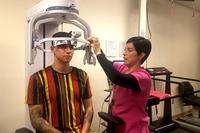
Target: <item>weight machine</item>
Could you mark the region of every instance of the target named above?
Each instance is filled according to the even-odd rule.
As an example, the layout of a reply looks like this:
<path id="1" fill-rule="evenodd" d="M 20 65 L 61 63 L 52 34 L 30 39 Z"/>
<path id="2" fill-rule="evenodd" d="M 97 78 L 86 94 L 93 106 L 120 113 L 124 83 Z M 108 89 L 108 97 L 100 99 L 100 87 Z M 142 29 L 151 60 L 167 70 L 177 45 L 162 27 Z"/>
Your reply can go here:
<path id="1" fill-rule="evenodd" d="M 178 87 L 180 95 L 183 95 L 181 99 L 184 104 L 184 106 L 188 106 L 188 105 L 192 106 L 192 113 L 188 115 L 184 116 L 181 117 L 175 120 L 174 121 L 180 125 L 182 127 L 191 131 L 196 132 L 200 132 L 200 97 L 194 94 L 200 92 L 200 90 L 197 90 L 195 91 L 191 83 L 190 83 L 191 81 L 200 83 L 200 80 L 187 78 L 177 77 L 172 77 L 174 78 L 184 80 L 184 81 L 180 83 Z"/>
<path id="2" fill-rule="evenodd" d="M 150 119 L 151 126 L 151 131 L 157 133 L 172 133 L 181 132 L 185 133 L 200 132 L 200 128 L 198 127 L 200 124 L 197 122 L 200 122 L 199 120 L 191 118 L 185 117 L 181 117 L 180 119 L 176 120 L 172 120 L 171 105 L 171 100 L 175 98 L 182 98 L 186 100 L 184 101 L 190 102 L 190 104 L 200 107 L 200 97 L 194 96 L 194 93 L 196 93 L 200 92 L 200 90 L 194 91 L 193 87 L 192 86 L 189 81 L 194 81 L 199 82 L 199 80 L 187 78 L 182 77 L 172 76 L 170 71 L 163 67 L 158 67 L 156 68 L 147 68 L 147 70 L 151 75 L 154 82 L 157 81 L 165 82 L 165 92 L 163 93 L 170 94 L 171 94 L 171 83 L 179 85 L 178 86 L 179 92 L 182 92 L 177 95 L 172 96 L 168 96 L 165 98 L 158 100 L 164 102 L 164 110 L 163 117 L 161 120 L 153 121 Z M 162 79 L 156 78 L 156 76 L 160 76 L 162 75 L 166 76 L 166 79 Z M 183 81 L 174 81 L 172 80 L 185 80 Z M 198 115 L 194 115 L 199 117 L 199 113 L 195 113 Z M 184 124 L 183 126 L 183 121 L 188 124 Z M 200 110 L 196 111 L 194 112 L 200 112 L 198 111 Z M 186 79 L 187 81 L 187 82 L 185 81 Z M 196 125 L 196 126 L 193 125 L 197 124 Z M 189 124 L 190 122 L 190 126 Z"/>

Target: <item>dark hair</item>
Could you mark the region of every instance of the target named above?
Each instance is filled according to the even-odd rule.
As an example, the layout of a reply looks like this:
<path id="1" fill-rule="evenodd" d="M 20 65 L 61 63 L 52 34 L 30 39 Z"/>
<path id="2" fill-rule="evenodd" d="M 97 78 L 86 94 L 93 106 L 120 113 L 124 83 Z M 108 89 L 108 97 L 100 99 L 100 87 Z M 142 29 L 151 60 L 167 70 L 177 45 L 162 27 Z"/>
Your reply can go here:
<path id="1" fill-rule="evenodd" d="M 54 33 L 52 37 L 71 37 L 72 35 L 72 31 L 68 32 L 60 32 Z M 69 44 L 71 44 L 71 41 L 68 41 Z M 52 40 L 52 44 L 53 46 L 53 42 Z"/>
<path id="2" fill-rule="evenodd" d="M 52 35 L 54 36 L 51 37 L 71 37 L 72 36 L 72 32 L 71 31 L 69 32 L 58 32 Z"/>
<path id="3" fill-rule="evenodd" d="M 151 42 L 147 39 L 143 38 L 145 37 L 138 36 L 134 36 L 136 37 L 132 37 L 127 40 L 126 44 L 128 43 L 132 43 L 134 46 L 139 56 L 143 51 L 145 54 L 146 55 L 142 58 L 141 63 L 142 65 L 143 63 L 148 57 L 151 51 Z"/>

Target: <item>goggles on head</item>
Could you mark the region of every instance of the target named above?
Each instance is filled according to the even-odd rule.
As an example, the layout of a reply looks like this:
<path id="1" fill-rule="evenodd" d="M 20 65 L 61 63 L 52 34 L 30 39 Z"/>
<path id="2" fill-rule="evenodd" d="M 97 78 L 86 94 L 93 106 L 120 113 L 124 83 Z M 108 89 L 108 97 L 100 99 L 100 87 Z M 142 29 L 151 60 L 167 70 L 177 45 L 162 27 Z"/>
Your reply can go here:
<path id="1" fill-rule="evenodd" d="M 62 40 L 56 40 L 54 41 L 53 42 L 53 46 L 66 45 L 70 45 L 74 47 L 78 46 L 77 45 L 77 42 L 76 41 Z"/>

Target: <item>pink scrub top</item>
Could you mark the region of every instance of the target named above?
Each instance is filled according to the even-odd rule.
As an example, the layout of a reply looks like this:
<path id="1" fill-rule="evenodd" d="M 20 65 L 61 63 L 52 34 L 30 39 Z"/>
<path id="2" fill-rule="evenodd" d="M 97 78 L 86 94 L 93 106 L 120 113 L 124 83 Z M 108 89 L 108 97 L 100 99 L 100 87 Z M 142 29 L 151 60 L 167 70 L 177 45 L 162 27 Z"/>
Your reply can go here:
<path id="1" fill-rule="evenodd" d="M 116 116 L 122 119 L 124 124 L 120 124 L 116 129 L 116 133 L 149 133 L 149 132 L 148 124 L 149 118 L 146 111 L 145 110 L 147 101 L 150 93 L 151 85 L 151 78 L 148 72 L 143 68 L 140 68 L 135 71 L 131 73 L 137 80 L 141 89 L 141 92 L 135 91 L 131 89 L 129 89 L 116 85 L 113 86 L 112 113 L 112 115 Z M 123 64 L 115 63 L 113 65 L 119 72 L 124 73 L 127 71 L 127 67 Z"/>

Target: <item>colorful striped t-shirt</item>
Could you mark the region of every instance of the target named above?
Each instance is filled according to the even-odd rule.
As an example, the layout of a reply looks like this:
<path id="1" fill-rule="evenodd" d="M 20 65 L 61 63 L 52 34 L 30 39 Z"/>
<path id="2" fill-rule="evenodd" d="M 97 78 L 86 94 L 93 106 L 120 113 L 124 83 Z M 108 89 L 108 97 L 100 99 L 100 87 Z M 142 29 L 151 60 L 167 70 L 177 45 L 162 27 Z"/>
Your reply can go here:
<path id="1" fill-rule="evenodd" d="M 33 74 L 30 78 L 28 88 L 27 100 L 27 104 L 32 105 L 38 104 L 42 104 L 43 105 L 44 111 L 43 118 L 49 122 L 53 126 L 61 131 L 63 131 L 75 133 L 79 133 L 82 126 L 83 118 L 84 118 L 84 114 L 82 106 L 82 100 L 85 99 L 89 98 L 92 96 L 91 91 L 89 80 L 87 73 L 84 71 L 75 67 L 73 67 L 72 71 L 68 73 L 65 74 L 56 72 L 52 67 L 53 66 L 50 66 L 37 72 Z"/>

